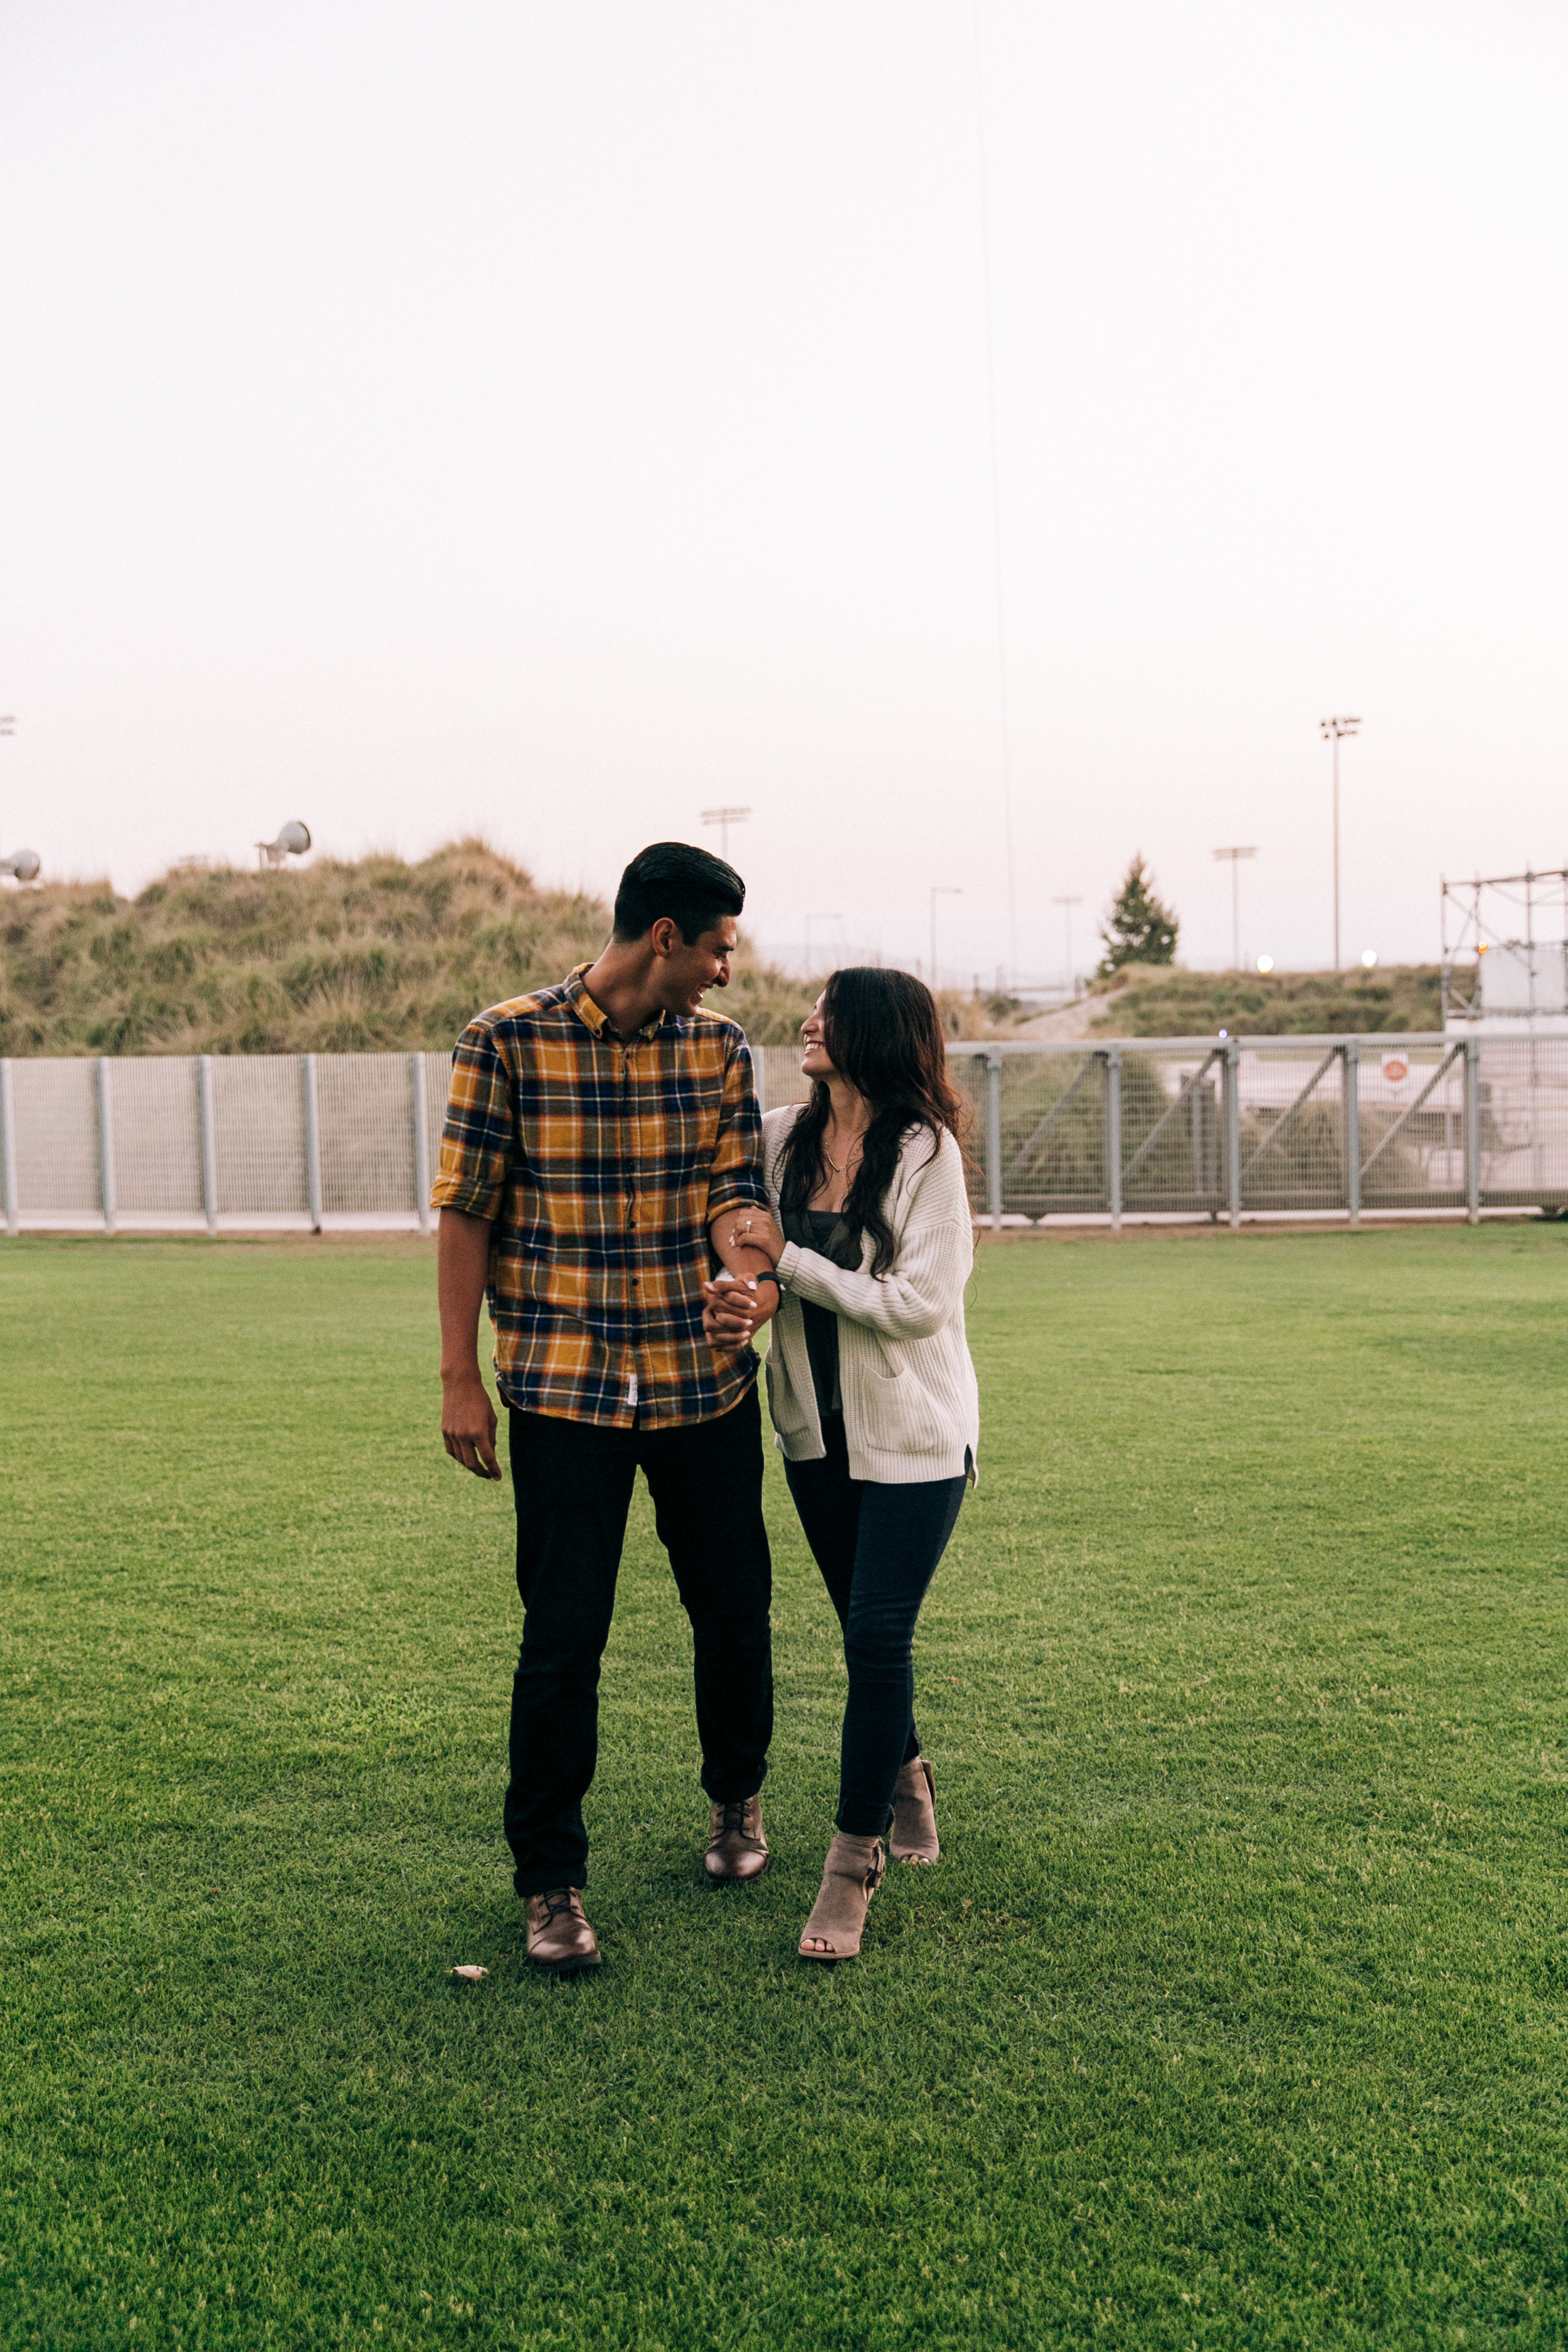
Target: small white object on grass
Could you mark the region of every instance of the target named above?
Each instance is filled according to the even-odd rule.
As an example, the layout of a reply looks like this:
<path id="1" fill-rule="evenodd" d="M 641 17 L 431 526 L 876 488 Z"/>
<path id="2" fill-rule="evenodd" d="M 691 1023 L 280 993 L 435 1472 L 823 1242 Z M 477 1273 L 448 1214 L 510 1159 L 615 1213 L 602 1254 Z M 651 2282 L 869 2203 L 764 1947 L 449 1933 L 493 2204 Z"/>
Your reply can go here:
<path id="1" fill-rule="evenodd" d="M 453 1968 L 449 1972 L 453 1977 L 470 1982 L 477 1982 L 488 1977 L 489 1971 L 485 1967 L 475 1964 L 462 1964 Z"/>

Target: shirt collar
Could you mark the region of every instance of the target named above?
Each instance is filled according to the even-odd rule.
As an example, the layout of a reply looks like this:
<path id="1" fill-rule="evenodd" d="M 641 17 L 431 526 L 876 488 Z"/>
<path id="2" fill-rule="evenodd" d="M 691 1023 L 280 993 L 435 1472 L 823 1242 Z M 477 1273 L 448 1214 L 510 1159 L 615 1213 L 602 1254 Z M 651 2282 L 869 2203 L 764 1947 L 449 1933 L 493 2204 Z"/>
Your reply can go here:
<path id="1" fill-rule="evenodd" d="M 584 977 L 593 963 L 591 960 L 574 969 L 565 984 L 567 999 L 579 1017 L 596 1037 L 607 1037 L 622 1043 L 632 1041 L 622 1039 L 610 1027 L 604 1011 L 584 987 Z M 633 1035 L 638 1039 L 653 1037 L 664 1026 L 668 1016 L 662 1010 Z"/>

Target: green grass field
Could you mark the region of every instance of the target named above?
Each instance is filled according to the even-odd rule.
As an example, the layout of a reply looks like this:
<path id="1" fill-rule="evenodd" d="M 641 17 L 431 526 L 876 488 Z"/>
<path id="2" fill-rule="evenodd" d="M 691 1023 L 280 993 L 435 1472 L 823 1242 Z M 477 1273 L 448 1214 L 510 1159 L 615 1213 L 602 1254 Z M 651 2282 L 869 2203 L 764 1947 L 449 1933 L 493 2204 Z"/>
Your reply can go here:
<path id="1" fill-rule="evenodd" d="M 5 2346 L 944 2347 L 1560 2345 L 1568 2330 L 1563 1430 L 1568 1242 L 1557 1227 L 1003 1243 L 982 1252 L 972 1308 L 986 1413 L 982 1474 L 921 1623 L 922 1725 L 938 1769 L 945 1863 L 888 1879 L 860 1961 L 833 1972 L 793 1958 L 829 1829 L 843 1669 L 773 1463 L 780 1721 L 766 1804 L 777 1864 L 756 1890 L 717 1894 L 703 1885 L 686 1631 L 639 1502 L 606 1674 L 591 1905 L 607 1964 L 564 1984 L 531 1978 L 498 1830 L 506 1708 L 520 1612 L 509 1570 L 509 1496 L 456 1473 L 434 1437 L 432 1258 L 416 1241 L 227 1244 L 25 1240 L 0 1244 L 0 1408 L 6 1596 L 0 2340 Z"/>

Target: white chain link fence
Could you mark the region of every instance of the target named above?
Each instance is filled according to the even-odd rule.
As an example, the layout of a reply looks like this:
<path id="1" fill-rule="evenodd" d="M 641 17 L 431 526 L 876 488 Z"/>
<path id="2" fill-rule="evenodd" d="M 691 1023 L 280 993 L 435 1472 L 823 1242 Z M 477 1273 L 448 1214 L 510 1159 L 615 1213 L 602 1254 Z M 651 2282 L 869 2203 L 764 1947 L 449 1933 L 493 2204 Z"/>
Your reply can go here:
<path id="1" fill-rule="evenodd" d="M 1003 1219 L 1242 1216 L 1399 1210 L 1568 1209 L 1568 1040 L 1424 1035 L 952 1046 L 953 1072 L 973 1101 L 973 1198 L 977 1216 Z M 0 1060 L 0 1195 L 6 1229 L 258 1230 L 275 1226 L 429 1228 L 428 1190 L 438 1152 L 449 1063 L 445 1053 Z M 754 1059 L 763 1107 L 805 1097 L 797 1046 L 760 1048 Z"/>

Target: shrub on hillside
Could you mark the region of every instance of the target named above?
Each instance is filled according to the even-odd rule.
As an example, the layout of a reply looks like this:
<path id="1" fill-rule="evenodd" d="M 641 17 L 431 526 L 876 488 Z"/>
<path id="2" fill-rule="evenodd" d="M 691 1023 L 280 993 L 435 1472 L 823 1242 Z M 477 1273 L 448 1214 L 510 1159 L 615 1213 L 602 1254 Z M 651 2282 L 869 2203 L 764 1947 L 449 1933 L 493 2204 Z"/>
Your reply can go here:
<path id="1" fill-rule="evenodd" d="M 1434 965 L 1385 967 L 1373 973 L 1296 972 L 1207 974 L 1175 969 L 1127 974 L 1093 1024 L 1097 1034 L 1117 1036 L 1215 1036 L 1222 1026 L 1233 1035 L 1331 1034 L 1441 1031 L 1440 967 Z"/>

